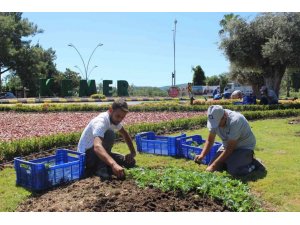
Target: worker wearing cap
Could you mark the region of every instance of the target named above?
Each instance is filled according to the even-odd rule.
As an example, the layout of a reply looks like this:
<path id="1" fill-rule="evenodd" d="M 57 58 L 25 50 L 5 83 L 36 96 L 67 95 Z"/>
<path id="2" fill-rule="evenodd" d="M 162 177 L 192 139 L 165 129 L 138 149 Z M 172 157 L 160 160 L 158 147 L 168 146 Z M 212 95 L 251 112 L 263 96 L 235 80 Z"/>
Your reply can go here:
<path id="1" fill-rule="evenodd" d="M 116 99 L 107 112 L 100 113 L 98 116 L 91 120 L 84 130 L 79 141 L 77 151 L 79 152 L 86 153 L 86 174 L 89 175 L 94 174 L 98 176 L 102 179 L 110 179 L 112 174 L 116 175 L 119 178 L 125 178 L 124 167 L 129 168 L 135 166 L 135 160 L 136 152 L 130 136 L 122 125 L 121 121 L 124 119 L 128 112 L 128 106 L 124 99 Z M 111 152 L 114 143 L 115 135 L 114 130 L 119 131 L 119 132 L 125 141 L 130 151 L 130 153 L 124 156 L 120 154 Z"/>
<path id="2" fill-rule="evenodd" d="M 242 99 L 243 98 L 243 94 L 240 90 L 237 90 L 233 91 L 230 98 L 233 99 Z"/>
<path id="3" fill-rule="evenodd" d="M 208 116 L 207 126 L 209 130 L 209 134 L 201 154 L 195 157 L 195 162 L 201 162 L 209 152 L 214 143 L 217 134 L 222 140 L 223 144 L 217 152 L 215 158 L 211 160 L 206 170 L 210 172 L 219 171 L 226 169 L 231 175 L 245 175 L 253 171 L 255 167 L 262 166 L 254 157 L 254 151 L 256 140 L 247 120 L 243 115 L 237 112 L 226 109 L 218 105 L 213 105 L 208 108 L 207 116 Z"/>
<path id="4" fill-rule="evenodd" d="M 261 94 L 260 104 L 266 105 L 277 104 L 278 104 L 278 98 L 276 94 L 272 89 L 268 88 L 266 87 L 268 86 L 262 86 L 260 90 Z"/>

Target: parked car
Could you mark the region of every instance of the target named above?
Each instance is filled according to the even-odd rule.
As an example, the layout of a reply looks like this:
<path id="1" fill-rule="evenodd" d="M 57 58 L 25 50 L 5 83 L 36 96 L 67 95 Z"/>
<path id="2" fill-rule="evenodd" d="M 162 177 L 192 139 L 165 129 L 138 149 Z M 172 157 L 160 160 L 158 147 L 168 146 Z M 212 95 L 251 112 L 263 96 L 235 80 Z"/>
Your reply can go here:
<path id="1" fill-rule="evenodd" d="M 16 97 L 13 93 L 9 92 L 4 92 L 0 93 L 0 99 L 5 99 L 16 98 Z"/>

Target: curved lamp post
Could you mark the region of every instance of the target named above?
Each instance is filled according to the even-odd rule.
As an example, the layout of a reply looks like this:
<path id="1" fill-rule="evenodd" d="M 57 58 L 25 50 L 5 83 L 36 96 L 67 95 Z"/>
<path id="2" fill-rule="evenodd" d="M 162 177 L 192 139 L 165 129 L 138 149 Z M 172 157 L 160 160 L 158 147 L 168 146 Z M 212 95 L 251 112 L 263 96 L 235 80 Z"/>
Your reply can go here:
<path id="1" fill-rule="evenodd" d="M 94 69 L 98 67 L 96 64 L 90 71 L 87 78 L 89 78 L 90 75 Z"/>
<path id="2" fill-rule="evenodd" d="M 80 57 L 84 67 L 85 77 L 87 81 L 88 77 L 88 74 L 92 73 L 91 72 L 95 67 L 95 65 L 90 72 L 90 73 L 88 73 L 89 69 L 89 64 L 92 57 L 97 48 L 103 45 L 104 44 L 99 43 L 94 49 L 91 54 L 88 60 L 87 66 L 85 63 L 85 61 L 84 61 L 82 56 L 79 51 L 75 46 L 75 45 L 71 43 L 69 44 L 68 45 L 68 46 L 74 48 Z M 78 68 L 80 67 L 76 66 L 74 67 Z"/>
<path id="3" fill-rule="evenodd" d="M 78 69 L 80 71 L 81 75 L 82 77 L 83 75 L 83 73 L 81 69 L 80 70 L 80 66 L 79 68 L 76 64 L 74 67 Z"/>

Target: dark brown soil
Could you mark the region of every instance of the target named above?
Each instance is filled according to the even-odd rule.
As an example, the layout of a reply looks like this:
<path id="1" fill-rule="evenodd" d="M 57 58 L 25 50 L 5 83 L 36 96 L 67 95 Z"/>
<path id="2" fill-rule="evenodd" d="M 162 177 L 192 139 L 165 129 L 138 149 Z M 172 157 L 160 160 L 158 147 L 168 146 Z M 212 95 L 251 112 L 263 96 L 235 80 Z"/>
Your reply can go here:
<path id="1" fill-rule="evenodd" d="M 71 184 L 60 187 L 42 194 L 36 194 L 21 204 L 17 209 L 17 211 L 40 211 L 45 212 L 62 211 L 83 212 L 81 211 L 98 212 L 114 211 L 129 212 L 142 212 L 159 211 L 163 212 L 172 211 L 204 211 L 208 212 L 217 211 L 228 211 L 225 207 L 215 202 L 208 198 L 204 198 L 194 193 L 183 194 L 179 192 L 163 192 L 154 188 L 149 188 L 143 189 L 138 187 L 133 180 L 128 179 L 123 181 L 113 179 L 110 181 L 102 181 L 97 177 L 90 177 Z"/>

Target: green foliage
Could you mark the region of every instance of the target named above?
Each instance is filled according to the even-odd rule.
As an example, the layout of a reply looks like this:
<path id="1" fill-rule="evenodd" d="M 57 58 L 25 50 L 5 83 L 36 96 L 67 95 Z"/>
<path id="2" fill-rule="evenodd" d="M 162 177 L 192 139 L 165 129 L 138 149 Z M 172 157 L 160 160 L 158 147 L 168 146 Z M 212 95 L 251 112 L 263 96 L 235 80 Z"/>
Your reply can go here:
<path id="1" fill-rule="evenodd" d="M 6 90 L 15 93 L 16 90 L 22 90 L 22 84 L 20 78 L 15 74 L 10 74 L 5 77 L 6 81 Z"/>
<path id="2" fill-rule="evenodd" d="M 220 85 L 220 89 L 222 93 L 223 92 L 225 87 L 228 83 L 229 79 L 229 73 L 222 73 L 222 74 L 211 76 L 206 78 L 206 84 L 210 86 Z"/>
<path id="3" fill-rule="evenodd" d="M 38 96 L 39 86 L 39 78 L 50 78 L 54 76 L 57 72 L 54 62 L 56 58 L 55 51 L 50 48 L 47 50 L 45 50 L 38 44 L 34 46 L 25 46 L 19 50 L 18 54 L 16 57 L 16 62 L 15 69 L 16 73 L 20 78 L 23 86 L 30 90 L 28 96 Z"/>
<path id="4" fill-rule="evenodd" d="M 167 97 L 168 95 L 167 91 L 161 90 L 160 88 L 154 87 L 137 87 L 132 84 L 128 87 L 128 90 L 129 96 L 133 97 L 136 96 L 155 97 Z"/>
<path id="5" fill-rule="evenodd" d="M 300 116 L 286 119 L 278 119 L 260 120 L 249 123 L 256 138 L 256 147 L 255 151 L 256 157 L 262 159 L 267 169 L 267 176 L 262 179 L 257 180 L 255 177 L 248 177 L 248 182 L 251 187 L 256 193 L 260 193 L 260 198 L 268 203 L 272 206 L 269 210 L 281 212 L 300 212 L 300 206 L 299 202 L 300 196 L 299 188 L 300 178 L 300 158 L 299 143 L 300 125 L 299 127 Z"/>
<path id="6" fill-rule="evenodd" d="M 61 96 L 62 90 L 61 91 L 62 85 L 62 80 L 68 79 L 66 80 L 71 80 L 71 84 L 72 92 L 71 96 L 75 96 L 75 94 L 79 92 L 79 83 L 81 78 L 79 74 L 80 73 L 75 72 L 68 68 L 66 68 L 65 72 L 61 73 L 63 72 L 58 71 L 54 74 L 53 79 L 54 77 L 54 82 L 53 91 L 56 96 Z"/>
<path id="7" fill-rule="evenodd" d="M 5 72 L 10 70 L 14 70 L 17 63 L 17 59 L 22 48 L 29 45 L 30 41 L 23 39 L 27 37 L 33 36 L 37 33 L 39 33 L 43 30 L 38 30 L 37 26 L 27 20 L 22 18 L 22 13 L 12 12 L 0 12 L 0 50 L 1 48 L 0 55 L 0 92 L 2 88 L 1 85 L 1 75 Z"/>
<path id="8" fill-rule="evenodd" d="M 107 97 L 105 95 L 101 94 L 94 94 L 90 96 L 91 98 L 96 99 L 104 99 Z"/>
<path id="9" fill-rule="evenodd" d="M 219 76 L 215 75 L 207 77 L 206 78 L 206 84 L 209 86 L 215 86 L 220 84 L 220 80 Z"/>
<path id="10" fill-rule="evenodd" d="M 222 105 L 226 108 L 231 110 L 240 111 L 251 111 L 272 110 L 276 110 L 283 109 L 281 110 L 292 109 L 300 109 L 300 101 L 288 101 L 281 104 L 273 105 L 233 105 L 233 101 L 234 102 L 238 100 L 229 101 L 231 100 L 205 101 L 196 100 L 192 106 L 187 104 L 179 104 L 175 102 L 165 103 L 146 103 L 138 105 L 130 105 L 129 108 L 130 112 L 161 112 L 165 111 L 174 112 L 188 111 L 203 112 L 207 111 L 208 106 L 215 104 Z M 44 112 L 83 111 L 88 111 L 99 112 L 108 110 L 110 104 L 105 105 L 87 104 L 72 104 L 50 103 L 45 103 L 38 105 L 28 105 L 19 103 L 14 105 L 0 105 L 0 111 L 32 112 Z M 101 100 L 101 95 L 97 94 L 94 98 L 98 97 L 98 95 Z"/>
<path id="11" fill-rule="evenodd" d="M 57 147 L 71 145 L 77 145 L 81 134 L 81 132 L 73 132 L 75 133 L 61 134 L 49 135 L 47 136 L 30 138 L 22 139 L 17 140 L 8 142 L 0 142 L 0 162 L 3 162 L 5 160 L 11 160 L 15 157 L 19 156 L 23 156 L 40 151 L 47 150 Z"/>
<path id="12" fill-rule="evenodd" d="M 248 85 L 248 84 L 252 86 L 252 89 L 255 96 L 260 96 L 260 89 L 264 84 L 264 79 L 262 73 L 262 71 L 257 71 L 250 69 L 246 69 L 240 68 L 236 66 L 233 64 L 231 64 L 230 78 L 233 80 L 237 81 L 239 83 L 244 85 Z"/>
<path id="13" fill-rule="evenodd" d="M 300 45 L 300 13 L 296 12 L 297 13 L 265 13 L 259 14 L 256 18 L 251 21 L 238 17 L 230 16 L 226 19 L 226 14 L 223 20 L 226 23 L 221 23 L 222 31 L 220 34 L 221 39 L 219 47 L 224 51 L 230 62 L 239 68 L 257 70 L 261 71 L 266 85 L 275 91 L 278 96 L 281 80 L 287 67 L 299 67 L 300 57 L 298 45 Z"/>
<path id="14" fill-rule="evenodd" d="M 10 212 L 15 211 L 17 205 L 31 195 L 31 192 L 30 192 L 23 188 L 15 185 L 16 179 L 15 173 L 14 169 L 10 168 L 6 168 L 8 169 L 0 170 L 0 185 L 1 189 L 0 194 L 0 212 Z"/>
<path id="15" fill-rule="evenodd" d="M 134 168 L 126 171 L 128 175 L 134 178 L 139 186 L 145 188 L 143 187 L 151 186 L 162 190 L 163 191 L 180 191 L 185 194 L 191 191 L 194 191 L 200 195 L 205 196 L 212 197 L 213 199 L 221 201 L 226 207 L 233 211 L 245 212 L 254 211 L 260 211 L 260 208 L 253 196 L 251 196 L 249 187 L 238 180 L 234 180 L 224 174 L 217 175 L 213 173 L 202 172 L 191 170 L 182 169 L 177 167 L 167 168 L 157 170 L 140 168 Z"/>
<path id="16" fill-rule="evenodd" d="M 223 92 L 224 92 L 224 89 L 228 83 L 229 79 L 229 74 L 227 73 L 223 73 L 219 75 L 220 81 L 220 91 Z"/>
<path id="17" fill-rule="evenodd" d="M 192 67 L 193 75 L 193 85 L 205 85 L 205 78 L 206 80 L 205 74 L 203 70 L 199 64 L 198 66 L 194 67 Z"/>

